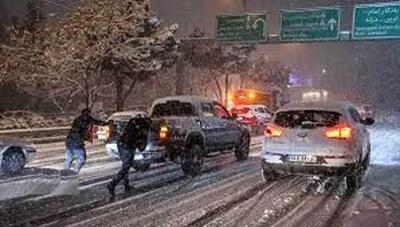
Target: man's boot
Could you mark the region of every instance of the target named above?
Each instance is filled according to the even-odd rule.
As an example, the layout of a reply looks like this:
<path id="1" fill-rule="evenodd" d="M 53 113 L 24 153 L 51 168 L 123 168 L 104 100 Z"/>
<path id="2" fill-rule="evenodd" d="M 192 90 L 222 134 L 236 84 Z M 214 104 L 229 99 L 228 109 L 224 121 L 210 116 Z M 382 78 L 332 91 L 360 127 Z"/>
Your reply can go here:
<path id="1" fill-rule="evenodd" d="M 115 196 L 115 186 L 116 188 L 115 183 L 114 185 L 112 181 L 111 184 L 110 182 L 107 186 L 107 188 L 111 197 L 114 198 Z"/>
<path id="2" fill-rule="evenodd" d="M 129 184 L 129 180 L 125 179 L 124 182 L 124 189 L 125 193 L 127 193 L 131 191 L 132 189 L 132 188 Z"/>

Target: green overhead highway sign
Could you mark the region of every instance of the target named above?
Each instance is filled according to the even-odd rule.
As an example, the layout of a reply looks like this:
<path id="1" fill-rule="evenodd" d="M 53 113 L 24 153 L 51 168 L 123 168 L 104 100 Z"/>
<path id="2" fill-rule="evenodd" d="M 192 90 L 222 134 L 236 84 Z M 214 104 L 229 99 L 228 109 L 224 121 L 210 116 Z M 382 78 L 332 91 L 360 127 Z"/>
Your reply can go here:
<path id="1" fill-rule="evenodd" d="M 382 3 L 378 4 L 357 5 L 354 7 L 353 18 L 353 39 L 375 39 L 396 38 L 400 38 L 400 3 Z"/>
<path id="2" fill-rule="evenodd" d="M 237 15 L 239 16 L 231 15 L 217 16 L 216 35 L 217 41 L 222 42 L 260 42 L 266 40 L 266 28 L 267 14 L 247 14 L 243 15 Z"/>
<path id="3" fill-rule="evenodd" d="M 312 9 L 290 10 L 285 10 L 281 11 L 280 41 L 284 42 L 311 41 L 334 40 L 339 40 L 340 22 L 340 9 L 336 8 L 316 8 Z"/>

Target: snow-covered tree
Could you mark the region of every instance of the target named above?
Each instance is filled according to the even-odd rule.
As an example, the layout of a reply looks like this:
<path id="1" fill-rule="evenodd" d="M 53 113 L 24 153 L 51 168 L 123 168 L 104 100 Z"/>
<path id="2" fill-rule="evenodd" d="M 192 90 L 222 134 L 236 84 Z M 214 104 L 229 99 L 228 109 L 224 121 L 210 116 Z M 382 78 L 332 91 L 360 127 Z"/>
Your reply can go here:
<path id="1" fill-rule="evenodd" d="M 107 91 L 115 93 L 116 110 L 122 110 L 126 99 L 139 81 L 145 80 L 163 67 L 172 65 L 176 59 L 177 41 L 173 38 L 178 26 L 162 26 L 159 20 L 151 13 L 148 0 L 87 0 L 84 5 L 67 15 L 61 20 L 49 25 L 49 35 L 47 40 L 49 47 L 46 55 L 50 57 L 52 67 L 55 68 L 63 83 L 67 84 L 74 90 L 82 90 L 87 100 L 92 100 Z"/>
<path id="2" fill-rule="evenodd" d="M 40 89 L 47 92 L 47 97 L 54 100 L 61 109 L 75 97 L 84 97 L 86 105 L 90 107 L 100 96 L 114 96 L 117 110 L 122 110 L 126 99 L 135 87 L 136 83 L 147 79 L 160 69 L 174 64 L 177 54 L 177 42 L 174 37 L 178 25 L 163 26 L 158 18 L 150 11 L 149 0 L 85 0 L 81 6 L 73 9 L 61 18 L 55 18 L 46 24 L 44 28 L 39 30 L 31 24 L 22 28 L 15 26 L 10 26 L 10 43 L 2 44 L 0 50 L 0 82 L 13 80 L 26 89 L 33 88 L 32 83 L 25 84 L 25 81 L 36 81 L 41 85 Z M 34 19 L 37 14 L 33 5 L 30 17 Z"/>
<path id="3" fill-rule="evenodd" d="M 14 18 L 11 22 L 4 26 L 5 37 L 2 43 L 0 43 L 0 82 L 13 82 L 22 87 L 26 85 L 31 85 L 41 78 L 36 75 L 41 74 L 47 69 L 46 60 L 44 54 L 44 49 L 43 37 L 41 36 L 43 19 L 32 21 L 29 12 L 24 20 Z"/>
<path id="4" fill-rule="evenodd" d="M 289 76 L 290 70 L 281 63 L 277 61 L 270 61 L 263 57 L 260 57 L 251 62 L 250 66 L 247 70 L 246 76 L 248 80 L 253 81 L 257 83 L 265 89 L 265 90 L 270 92 L 277 91 L 281 93 L 286 89 L 289 82 Z"/>
<path id="5" fill-rule="evenodd" d="M 200 86 L 199 90 L 203 90 L 204 84 L 208 84 L 214 92 L 214 95 L 222 102 L 224 98 L 224 90 L 226 85 L 221 83 L 221 77 L 234 73 L 239 73 L 247 68 L 249 64 L 249 57 L 251 53 L 256 48 L 252 45 L 226 45 L 208 41 L 203 41 L 202 38 L 204 34 L 200 29 L 195 29 L 188 39 L 182 44 L 180 49 L 187 64 L 195 68 L 207 71 L 204 73 L 199 73 L 200 77 L 195 81 L 202 81 L 198 84 L 191 84 L 191 86 Z"/>

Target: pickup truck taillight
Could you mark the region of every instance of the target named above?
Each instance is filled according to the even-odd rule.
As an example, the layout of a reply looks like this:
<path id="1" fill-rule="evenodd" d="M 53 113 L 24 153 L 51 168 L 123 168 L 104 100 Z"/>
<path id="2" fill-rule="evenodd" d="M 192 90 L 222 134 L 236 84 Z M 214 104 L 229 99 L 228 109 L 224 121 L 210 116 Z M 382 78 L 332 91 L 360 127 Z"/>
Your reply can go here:
<path id="1" fill-rule="evenodd" d="M 163 126 L 160 127 L 159 136 L 159 137 L 161 140 L 165 140 L 167 138 L 168 134 L 168 127 L 163 125 Z"/>
<path id="2" fill-rule="evenodd" d="M 168 130 L 169 132 L 168 125 L 168 124 L 166 120 L 162 120 L 160 123 L 160 130 L 158 132 L 158 138 L 161 140 L 166 140 L 168 136 Z"/>

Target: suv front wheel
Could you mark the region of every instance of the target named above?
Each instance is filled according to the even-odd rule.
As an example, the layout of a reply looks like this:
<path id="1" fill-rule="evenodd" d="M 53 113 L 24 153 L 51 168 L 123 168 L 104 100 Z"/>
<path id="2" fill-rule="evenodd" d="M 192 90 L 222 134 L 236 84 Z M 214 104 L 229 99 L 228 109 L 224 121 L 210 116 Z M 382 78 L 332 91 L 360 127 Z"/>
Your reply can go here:
<path id="1" fill-rule="evenodd" d="M 353 193 L 361 186 L 362 174 L 362 167 L 359 163 L 355 164 L 351 167 L 349 169 L 346 175 L 346 179 L 347 191 L 347 195 L 351 195 Z"/>
<path id="2" fill-rule="evenodd" d="M 276 173 L 272 171 L 268 171 L 264 169 L 262 169 L 261 172 L 263 181 L 266 182 L 271 182 L 277 180 L 279 177 L 280 176 Z"/>

